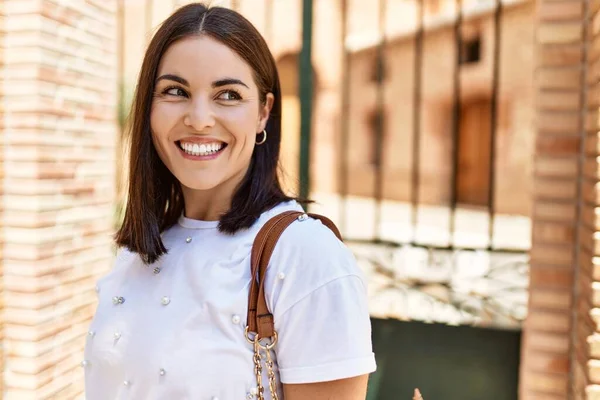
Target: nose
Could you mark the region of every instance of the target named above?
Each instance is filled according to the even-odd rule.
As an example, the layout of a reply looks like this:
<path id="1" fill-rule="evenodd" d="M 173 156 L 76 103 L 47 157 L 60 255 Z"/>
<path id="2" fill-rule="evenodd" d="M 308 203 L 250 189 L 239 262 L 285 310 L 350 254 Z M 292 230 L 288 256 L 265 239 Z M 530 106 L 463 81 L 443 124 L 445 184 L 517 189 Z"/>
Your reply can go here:
<path id="1" fill-rule="evenodd" d="M 197 96 L 194 100 L 189 103 L 189 107 L 184 118 L 184 124 L 189 127 L 197 131 L 201 131 L 214 126 L 215 120 L 214 111 L 209 100 Z"/>

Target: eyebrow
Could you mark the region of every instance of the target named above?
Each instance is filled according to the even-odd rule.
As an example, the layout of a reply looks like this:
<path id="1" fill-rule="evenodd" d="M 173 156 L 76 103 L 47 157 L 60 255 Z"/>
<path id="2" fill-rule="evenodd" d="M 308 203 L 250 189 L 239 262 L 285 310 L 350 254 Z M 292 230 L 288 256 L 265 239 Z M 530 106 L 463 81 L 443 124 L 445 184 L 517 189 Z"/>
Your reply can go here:
<path id="1" fill-rule="evenodd" d="M 250 88 L 245 83 L 238 79 L 232 78 L 225 78 L 213 82 L 211 85 L 214 88 L 230 85 L 241 85 L 247 88 Z M 169 80 L 174 81 L 188 87 L 190 86 L 187 80 L 176 75 L 170 74 L 165 74 L 157 78 L 156 83 L 162 80 Z"/>
<path id="2" fill-rule="evenodd" d="M 187 80 L 176 75 L 168 74 L 166 74 L 161 76 L 156 79 L 156 83 L 157 83 L 162 80 L 169 80 L 174 81 L 183 85 L 189 87 L 189 84 Z"/>
<path id="3" fill-rule="evenodd" d="M 245 83 L 238 79 L 232 78 L 226 78 L 224 79 L 218 80 L 212 83 L 211 87 L 215 88 L 228 85 L 241 85 L 247 87 L 245 88 L 250 88 Z"/>

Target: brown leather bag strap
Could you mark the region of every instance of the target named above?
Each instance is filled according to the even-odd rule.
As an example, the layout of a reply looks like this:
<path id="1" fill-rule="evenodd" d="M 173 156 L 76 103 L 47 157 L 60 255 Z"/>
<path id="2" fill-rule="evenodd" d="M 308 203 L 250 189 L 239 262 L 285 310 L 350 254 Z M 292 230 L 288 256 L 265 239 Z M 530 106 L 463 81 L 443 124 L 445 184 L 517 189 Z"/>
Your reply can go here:
<path id="1" fill-rule="evenodd" d="M 258 233 L 254 241 L 251 256 L 251 273 L 253 278 L 250 285 L 248 307 L 247 321 L 248 331 L 258 334 L 259 338 L 272 337 L 275 333 L 273 316 L 267 306 L 264 289 L 266 273 L 269 262 L 278 240 L 287 227 L 297 220 L 301 220 L 307 218 L 305 213 L 296 211 L 289 211 L 280 214 L 274 217 L 265 224 Z M 326 226 L 342 241 L 341 234 L 333 222 L 326 217 L 316 214 L 308 214 L 311 218 L 318 219 Z"/>
<path id="2" fill-rule="evenodd" d="M 285 226 L 284 228 L 297 218 L 298 212 L 291 211 L 282 213 L 267 221 L 258 233 L 253 243 L 251 255 L 251 274 L 252 278 L 249 292 L 247 322 L 247 328 L 249 332 L 259 333 L 258 329 L 259 321 L 261 314 L 263 320 L 268 320 L 269 316 L 264 314 L 264 310 L 258 311 L 258 303 L 260 282 L 264 280 L 264 276 L 260 277 L 259 265 L 264 255 L 266 244 L 274 239 L 271 232 L 278 226 Z M 273 336 L 273 332 L 269 332 L 269 334 L 261 337 L 269 337 Z"/>
<path id="3" fill-rule="evenodd" d="M 328 218 L 324 216 L 317 214 L 312 213 L 308 213 L 308 214 L 311 218 L 320 220 L 323 224 L 333 232 L 340 241 L 344 241 L 343 240 L 341 233 L 335 224 Z"/>

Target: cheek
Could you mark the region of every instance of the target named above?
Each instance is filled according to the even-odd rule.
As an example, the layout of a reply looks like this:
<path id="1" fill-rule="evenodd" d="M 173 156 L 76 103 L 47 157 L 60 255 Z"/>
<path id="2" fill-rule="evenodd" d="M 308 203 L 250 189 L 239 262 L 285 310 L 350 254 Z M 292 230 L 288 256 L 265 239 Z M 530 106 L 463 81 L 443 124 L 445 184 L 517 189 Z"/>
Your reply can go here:
<path id="1" fill-rule="evenodd" d="M 232 110 L 228 115 L 226 119 L 227 123 L 227 129 L 235 139 L 237 150 L 242 153 L 251 153 L 254 145 L 254 138 L 256 134 L 258 116 L 256 112 L 252 112 L 251 106 L 243 109 Z"/>
<path id="2" fill-rule="evenodd" d="M 152 106 L 150 116 L 150 126 L 152 135 L 152 139 L 154 146 L 162 161 L 167 165 L 169 165 L 168 155 L 170 142 L 169 136 L 177 120 L 176 114 L 174 109 L 173 104 L 162 103 L 157 103 Z"/>
<path id="3" fill-rule="evenodd" d="M 174 117 L 172 108 L 167 104 L 156 103 L 152 107 L 150 117 L 150 121 L 151 129 L 153 133 L 153 137 L 160 140 L 162 137 L 166 136 L 170 129 L 173 124 Z"/>

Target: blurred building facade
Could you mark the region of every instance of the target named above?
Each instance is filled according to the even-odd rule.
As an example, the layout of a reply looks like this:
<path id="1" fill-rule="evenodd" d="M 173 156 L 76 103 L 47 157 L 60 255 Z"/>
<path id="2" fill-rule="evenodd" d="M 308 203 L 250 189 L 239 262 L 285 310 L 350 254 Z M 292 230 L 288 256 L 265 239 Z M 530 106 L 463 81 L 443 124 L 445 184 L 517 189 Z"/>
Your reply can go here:
<path id="1" fill-rule="evenodd" d="M 394 259 L 389 270 L 398 285 L 408 281 L 421 283 L 407 299 L 372 297 L 374 316 L 523 330 L 519 386 L 519 399 L 600 398 L 600 350 L 597 331 L 598 254 L 596 213 L 598 173 L 597 155 L 598 109 L 598 0 L 506 1 L 387 0 L 383 4 L 358 0 L 314 0 L 312 71 L 314 79 L 310 176 L 312 197 L 319 203 L 316 210 L 327 213 L 341 225 L 361 259 Z M 95 307 L 94 281 L 110 268 L 113 251 L 111 237 L 125 179 L 119 137 L 144 50 L 154 28 L 185 0 L 0 0 L 2 15 L 2 184 L 2 318 L 3 390 L 5 399 L 81 399 L 83 371 L 79 368 L 87 325 Z M 212 3 L 237 9 L 254 23 L 268 41 L 280 69 L 284 111 L 283 164 L 286 187 L 295 192 L 299 175 L 301 103 L 299 58 L 302 48 L 302 0 L 226 0 Z M 508 292 L 518 292 L 516 297 L 489 292 L 498 253 L 502 258 L 507 249 L 517 253 L 518 262 L 510 261 Z M 447 300 L 431 303 L 445 311 L 432 315 L 405 308 L 425 292 Z M 503 303 L 494 309 L 481 300 L 472 314 L 449 300 L 459 293 Z M 379 292 L 379 276 L 373 271 L 370 290 Z M 378 245 L 384 242 L 396 246 L 393 251 Z M 374 262 L 361 263 L 371 274 Z M 478 281 L 478 286 L 465 286 L 465 281 Z"/>

